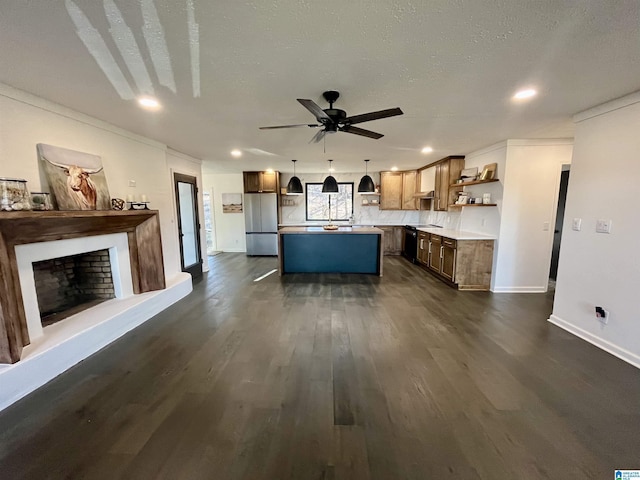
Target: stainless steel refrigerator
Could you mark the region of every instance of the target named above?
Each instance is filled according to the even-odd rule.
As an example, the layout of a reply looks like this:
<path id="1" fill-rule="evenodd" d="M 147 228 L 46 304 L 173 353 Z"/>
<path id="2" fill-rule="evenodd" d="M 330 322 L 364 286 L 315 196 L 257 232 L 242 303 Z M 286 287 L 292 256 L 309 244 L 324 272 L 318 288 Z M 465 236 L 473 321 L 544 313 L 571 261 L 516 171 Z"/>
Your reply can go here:
<path id="1" fill-rule="evenodd" d="M 245 194 L 244 206 L 247 255 L 256 255 L 273 256 L 278 254 L 277 235 L 278 223 L 277 216 L 277 194 Z"/>

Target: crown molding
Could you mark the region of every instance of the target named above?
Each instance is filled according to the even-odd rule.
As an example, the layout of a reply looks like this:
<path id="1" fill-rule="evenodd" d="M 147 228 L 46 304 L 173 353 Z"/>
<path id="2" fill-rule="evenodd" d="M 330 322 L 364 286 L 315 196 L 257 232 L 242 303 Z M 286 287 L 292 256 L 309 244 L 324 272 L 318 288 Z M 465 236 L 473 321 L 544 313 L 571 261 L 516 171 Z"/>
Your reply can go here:
<path id="1" fill-rule="evenodd" d="M 579 123 L 583 121 L 621 109 L 635 104 L 640 102 L 640 91 L 630 94 L 594 107 L 578 113 L 573 116 L 574 123 Z"/>
<path id="2" fill-rule="evenodd" d="M 58 115 L 126 138 L 165 151 L 167 150 L 167 146 L 161 143 L 143 136 L 139 135 L 90 116 L 76 111 L 69 108 L 34 95 L 7 85 L 0 83 L 0 96 Z"/>

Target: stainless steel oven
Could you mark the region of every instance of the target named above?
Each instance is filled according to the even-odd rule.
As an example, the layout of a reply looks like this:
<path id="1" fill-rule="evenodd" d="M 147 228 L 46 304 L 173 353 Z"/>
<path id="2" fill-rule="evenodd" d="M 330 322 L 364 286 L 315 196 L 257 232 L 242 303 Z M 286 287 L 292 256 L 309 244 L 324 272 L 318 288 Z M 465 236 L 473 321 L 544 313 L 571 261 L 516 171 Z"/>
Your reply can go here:
<path id="1" fill-rule="evenodd" d="M 417 231 L 416 227 L 408 225 L 404 225 L 404 238 L 402 251 L 402 255 L 404 256 L 413 263 L 416 263 L 417 259 Z"/>

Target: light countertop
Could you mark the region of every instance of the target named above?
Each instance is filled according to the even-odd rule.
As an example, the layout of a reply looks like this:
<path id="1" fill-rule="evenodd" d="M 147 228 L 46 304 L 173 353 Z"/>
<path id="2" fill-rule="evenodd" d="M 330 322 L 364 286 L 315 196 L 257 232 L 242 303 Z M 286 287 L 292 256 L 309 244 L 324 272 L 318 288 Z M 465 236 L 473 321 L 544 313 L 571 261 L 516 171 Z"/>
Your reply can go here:
<path id="1" fill-rule="evenodd" d="M 433 227 L 425 227 L 416 229 L 419 231 L 434 234 L 440 235 L 449 238 L 457 240 L 495 240 L 497 237 L 490 235 L 465 231 Z"/>
<path id="2" fill-rule="evenodd" d="M 361 223 L 350 224 L 347 222 L 337 222 L 334 224 L 343 227 L 361 227 L 384 226 L 396 226 L 401 227 L 405 224 L 395 223 L 375 223 L 359 224 Z M 309 223 L 300 222 L 298 223 L 282 223 L 278 224 L 278 227 L 320 227 L 327 224 L 326 222 L 322 223 L 309 222 Z"/>
<path id="3" fill-rule="evenodd" d="M 336 234 L 376 234 L 380 235 L 384 232 L 378 228 L 369 226 L 357 226 L 341 226 L 336 230 L 325 230 L 320 226 L 289 226 L 280 228 L 278 232 L 280 234 Z"/>

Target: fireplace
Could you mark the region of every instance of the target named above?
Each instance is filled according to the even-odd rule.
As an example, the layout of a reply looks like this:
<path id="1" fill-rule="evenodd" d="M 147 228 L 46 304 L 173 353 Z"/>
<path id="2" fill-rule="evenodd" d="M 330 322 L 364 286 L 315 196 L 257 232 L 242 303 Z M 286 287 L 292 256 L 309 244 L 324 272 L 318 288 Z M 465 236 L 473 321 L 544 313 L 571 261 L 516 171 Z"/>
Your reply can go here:
<path id="1" fill-rule="evenodd" d="M 0 212 L 0 411 L 148 320 L 191 292 L 192 283 L 190 274 L 176 271 L 165 280 L 158 211 L 144 210 L 140 211 L 82 211 Z M 98 251 L 108 251 L 115 297 L 44 328 L 40 318 L 34 277 L 33 264 L 59 257 L 71 256 Z"/>
<path id="2" fill-rule="evenodd" d="M 34 278 L 38 305 L 42 326 L 46 327 L 79 312 L 115 297 L 109 253 L 108 249 L 100 250 L 50 259 L 33 263 Z"/>
<path id="3" fill-rule="evenodd" d="M 46 211 L 40 212 L 4 212 L 0 217 L 0 363 L 14 363 L 20 360 L 23 347 L 44 335 L 34 277 L 34 263 L 61 257 L 70 256 L 107 249 L 110 262 L 114 299 L 103 303 L 131 297 L 135 294 L 163 290 L 165 286 L 161 238 L 157 211 L 80 211 L 74 212 Z"/>

